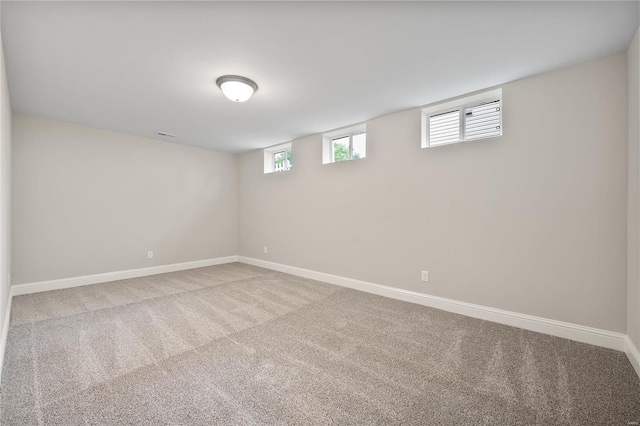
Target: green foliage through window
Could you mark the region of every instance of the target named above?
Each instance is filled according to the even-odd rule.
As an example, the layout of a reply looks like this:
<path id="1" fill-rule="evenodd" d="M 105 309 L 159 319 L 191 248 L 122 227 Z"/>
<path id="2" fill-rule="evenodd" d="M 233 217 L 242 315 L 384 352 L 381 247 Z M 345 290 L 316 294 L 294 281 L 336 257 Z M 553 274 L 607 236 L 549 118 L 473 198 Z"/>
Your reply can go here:
<path id="1" fill-rule="evenodd" d="M 286 150 L 288 151 L 283 151 L 277 152 L 273 154 L 274 166 L 274 171 L 282 171 L 291 169 L 292 159 L 291 150 Z"/>
<path id="2" fill-rule="evenodd" d="M 334 141 L 333 143 L 334 157 L 334 161 L 337 162 L 345 161 L 349 160 L 349 148 L 339 143 Z M 353 159 L 360 159 L 361 157 L 359 153 L 353 153 Z"/>

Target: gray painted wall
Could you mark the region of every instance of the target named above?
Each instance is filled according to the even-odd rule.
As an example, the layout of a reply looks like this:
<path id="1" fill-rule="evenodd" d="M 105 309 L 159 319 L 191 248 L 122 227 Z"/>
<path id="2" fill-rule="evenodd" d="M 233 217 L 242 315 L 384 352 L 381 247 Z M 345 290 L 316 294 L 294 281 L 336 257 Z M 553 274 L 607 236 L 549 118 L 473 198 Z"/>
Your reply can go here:
<path id="1" fill-rule="evenodd" d="M 627 306 L 627 333 L 636 347 L 640 347 L 640 74 L 639 70 L 640 62 L 640 32 L 637 32 L 630 45 L 627 52 L 628 74 L 628 141 L 629 145 L 628 152 L 628 215 L 627 219 L 628 235 L 628 277 Z"/>
<path id="2" fill-rule="evenodd" d="M 3 329 L 9 295 L 11 254 L 11 156 L 12 112 L 9 94 L 1 36 L 0 37 L 0 334 Z M 0 367 L 2 364 L 2 354 L 0 354 Z"/>
<path id="3" fill-rule="evenodd" d="M 18 284 L 214 258 L 237 254 L 237 158 L 233 155 L 18 114 L 14 114 L 13 125 L 13 219 L 14 240 L 13 249 L 13 283 Z M 155 257 L 147 260 L 148 250 L 154 251 Z"/>
<path id="4" fill-rule="evenodd" d="M 323 166 L 320 134 L 293 141 L 293 171 L 264 175 L 262 150 L 241 154 L 239 162 L 239 248 L 242 255 L 459 300 L 619 332 L 627 331 L 627 64 L 625 53 L 503 85 L 504 137 L 421 150 L 420 146 L 420 109 L 412 109 L 368 121 L 367 159 Z M 421 269 L 430 271 L 430 283 L 420 282 Z"/>
<path id="5" fill-rule="evenodd" d="M 503 85 L 504 134 L 501 138 L 420 150 L 420 108 L 416 108 L 368 121 L 368 159 L 345 163 L 321 165 L 321 134 L 293 141 L 294 170 L 264 176 L 262 150 L 235 156 L 18 114 L 14 115 L 13 283 L 25 283 L 239 254 L 459 300 L 621 332 L 633 321 L 634 288 L 627 279 L 627 221 L 634 217 L 627 191 L 627 152 L 635 148 L 628 136 L 627 55 L 621 54 Z M 430 270 L 430 283 L 420 282 L 420 270 Z M 147 249 L 155 251 L 155 259 L 146 259 Z"/>

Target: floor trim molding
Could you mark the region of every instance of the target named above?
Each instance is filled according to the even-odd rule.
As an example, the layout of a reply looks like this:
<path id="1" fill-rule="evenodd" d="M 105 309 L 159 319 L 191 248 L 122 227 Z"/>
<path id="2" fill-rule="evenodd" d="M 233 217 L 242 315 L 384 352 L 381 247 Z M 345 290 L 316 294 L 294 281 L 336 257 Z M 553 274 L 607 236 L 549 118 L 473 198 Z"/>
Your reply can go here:
<path id="1" fill-rule="evenodd" d="M 625 352 L 637 374 L 640 378 L 640 352 L 627 335 L 595 328 L 539 317 L 489 307 L 373 283 L 282 264 L 241 256 L 229 256 L 219 258 L 99 274 L 16 285 L 10 286 L 8 302 L 0 338 L 0 375 L 2 370 L 9 325 L 12 300 L 14 296 L 140 277 L 235 262 L 240 262 L 336 285 L 408 302 L 419 304 L 472 317 L 582 342 Z"/>
<path id="2" fill-rule="evenodd" d="M 626 336 L 625 341 L 625 351 L 631 363 L 640 378 L 640 352 L 629 337 L 630 336 Z"/>
<path id="3" fill-rule="evenodd" d="M 539 317 L 484 306 L 382 285 L 277 263 L 242 256 L 238 256 L 238 261 L 244 263 L 353 289 L 414 303 L 481 319 L 551 335 L 620 351 L 626 351 L 628 338 L 625 334 Z"/>
<path id="4" fill-rule="evenodd" d="M 5 313 L 5 317 L 3 322 L 2 327 L 0 338 L 0 377 L 1 379 L 3 369 L 4 361 L 5 350 L 8 336 L 8 331 L 9 327 L 12 298 L 13 297 L 10 286 L 8 295 L 7 308 Z"/>
<path id="5" fill-rule="evenodd" d="M 175 264 L 164 265 L 144 268 L 112 272 L 69 278 L 44 281 L 32 283 L 12 285 L 10 290 L 14 296 L 67 288 L 127 279 L 191 269 L 222 264 L 236 262 L 238 256 L 230 256 Z"/>

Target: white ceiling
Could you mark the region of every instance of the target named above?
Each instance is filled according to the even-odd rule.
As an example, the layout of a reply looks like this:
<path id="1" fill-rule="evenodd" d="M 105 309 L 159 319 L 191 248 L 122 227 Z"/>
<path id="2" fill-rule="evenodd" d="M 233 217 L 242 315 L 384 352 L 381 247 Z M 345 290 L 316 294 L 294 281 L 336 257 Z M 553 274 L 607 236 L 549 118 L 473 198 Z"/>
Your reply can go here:
<path id="1" fill-rule="evenodd" d="M 260 148 L 410 108 L 626 50 L 638 26 L 638 2 L 282 2 L 2 2 L 2 32 L 12 103 L 14 111 L 163 140 L 158 131 L 176 134 L 175 142 L 230 152 Z M 240 74 L 256 81 L 260 89 L 249 102 L 241 104 L 228 101 L 214 84 L 217 77 L 226 74 Z"/>

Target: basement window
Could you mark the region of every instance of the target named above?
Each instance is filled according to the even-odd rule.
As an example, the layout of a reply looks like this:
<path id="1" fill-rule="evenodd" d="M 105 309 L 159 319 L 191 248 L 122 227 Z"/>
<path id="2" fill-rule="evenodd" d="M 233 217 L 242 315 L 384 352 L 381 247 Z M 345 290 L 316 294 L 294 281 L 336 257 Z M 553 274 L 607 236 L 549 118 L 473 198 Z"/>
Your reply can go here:
<path id="1" fill-rule="evenodd" d="M 264 149 L 264 174 L 291 170 L 292 166 L 292 143 L 287 143 Z"/>
<path id="2" fill-rule="evenodd" d="M 502 89 L 497 89 L 491 91 L 427 107 L 422 110 L 422 148 L 432 147 L 481 139 L 498 137 L 502 135 Z"/>
<path id="3" fill-rule="evenodd" d="M 366 158 L 366 124 L 359 124 L 361 125 L 352 126 L 323 134 L 323 164 L 333 163 L 353 160 Z"/>

